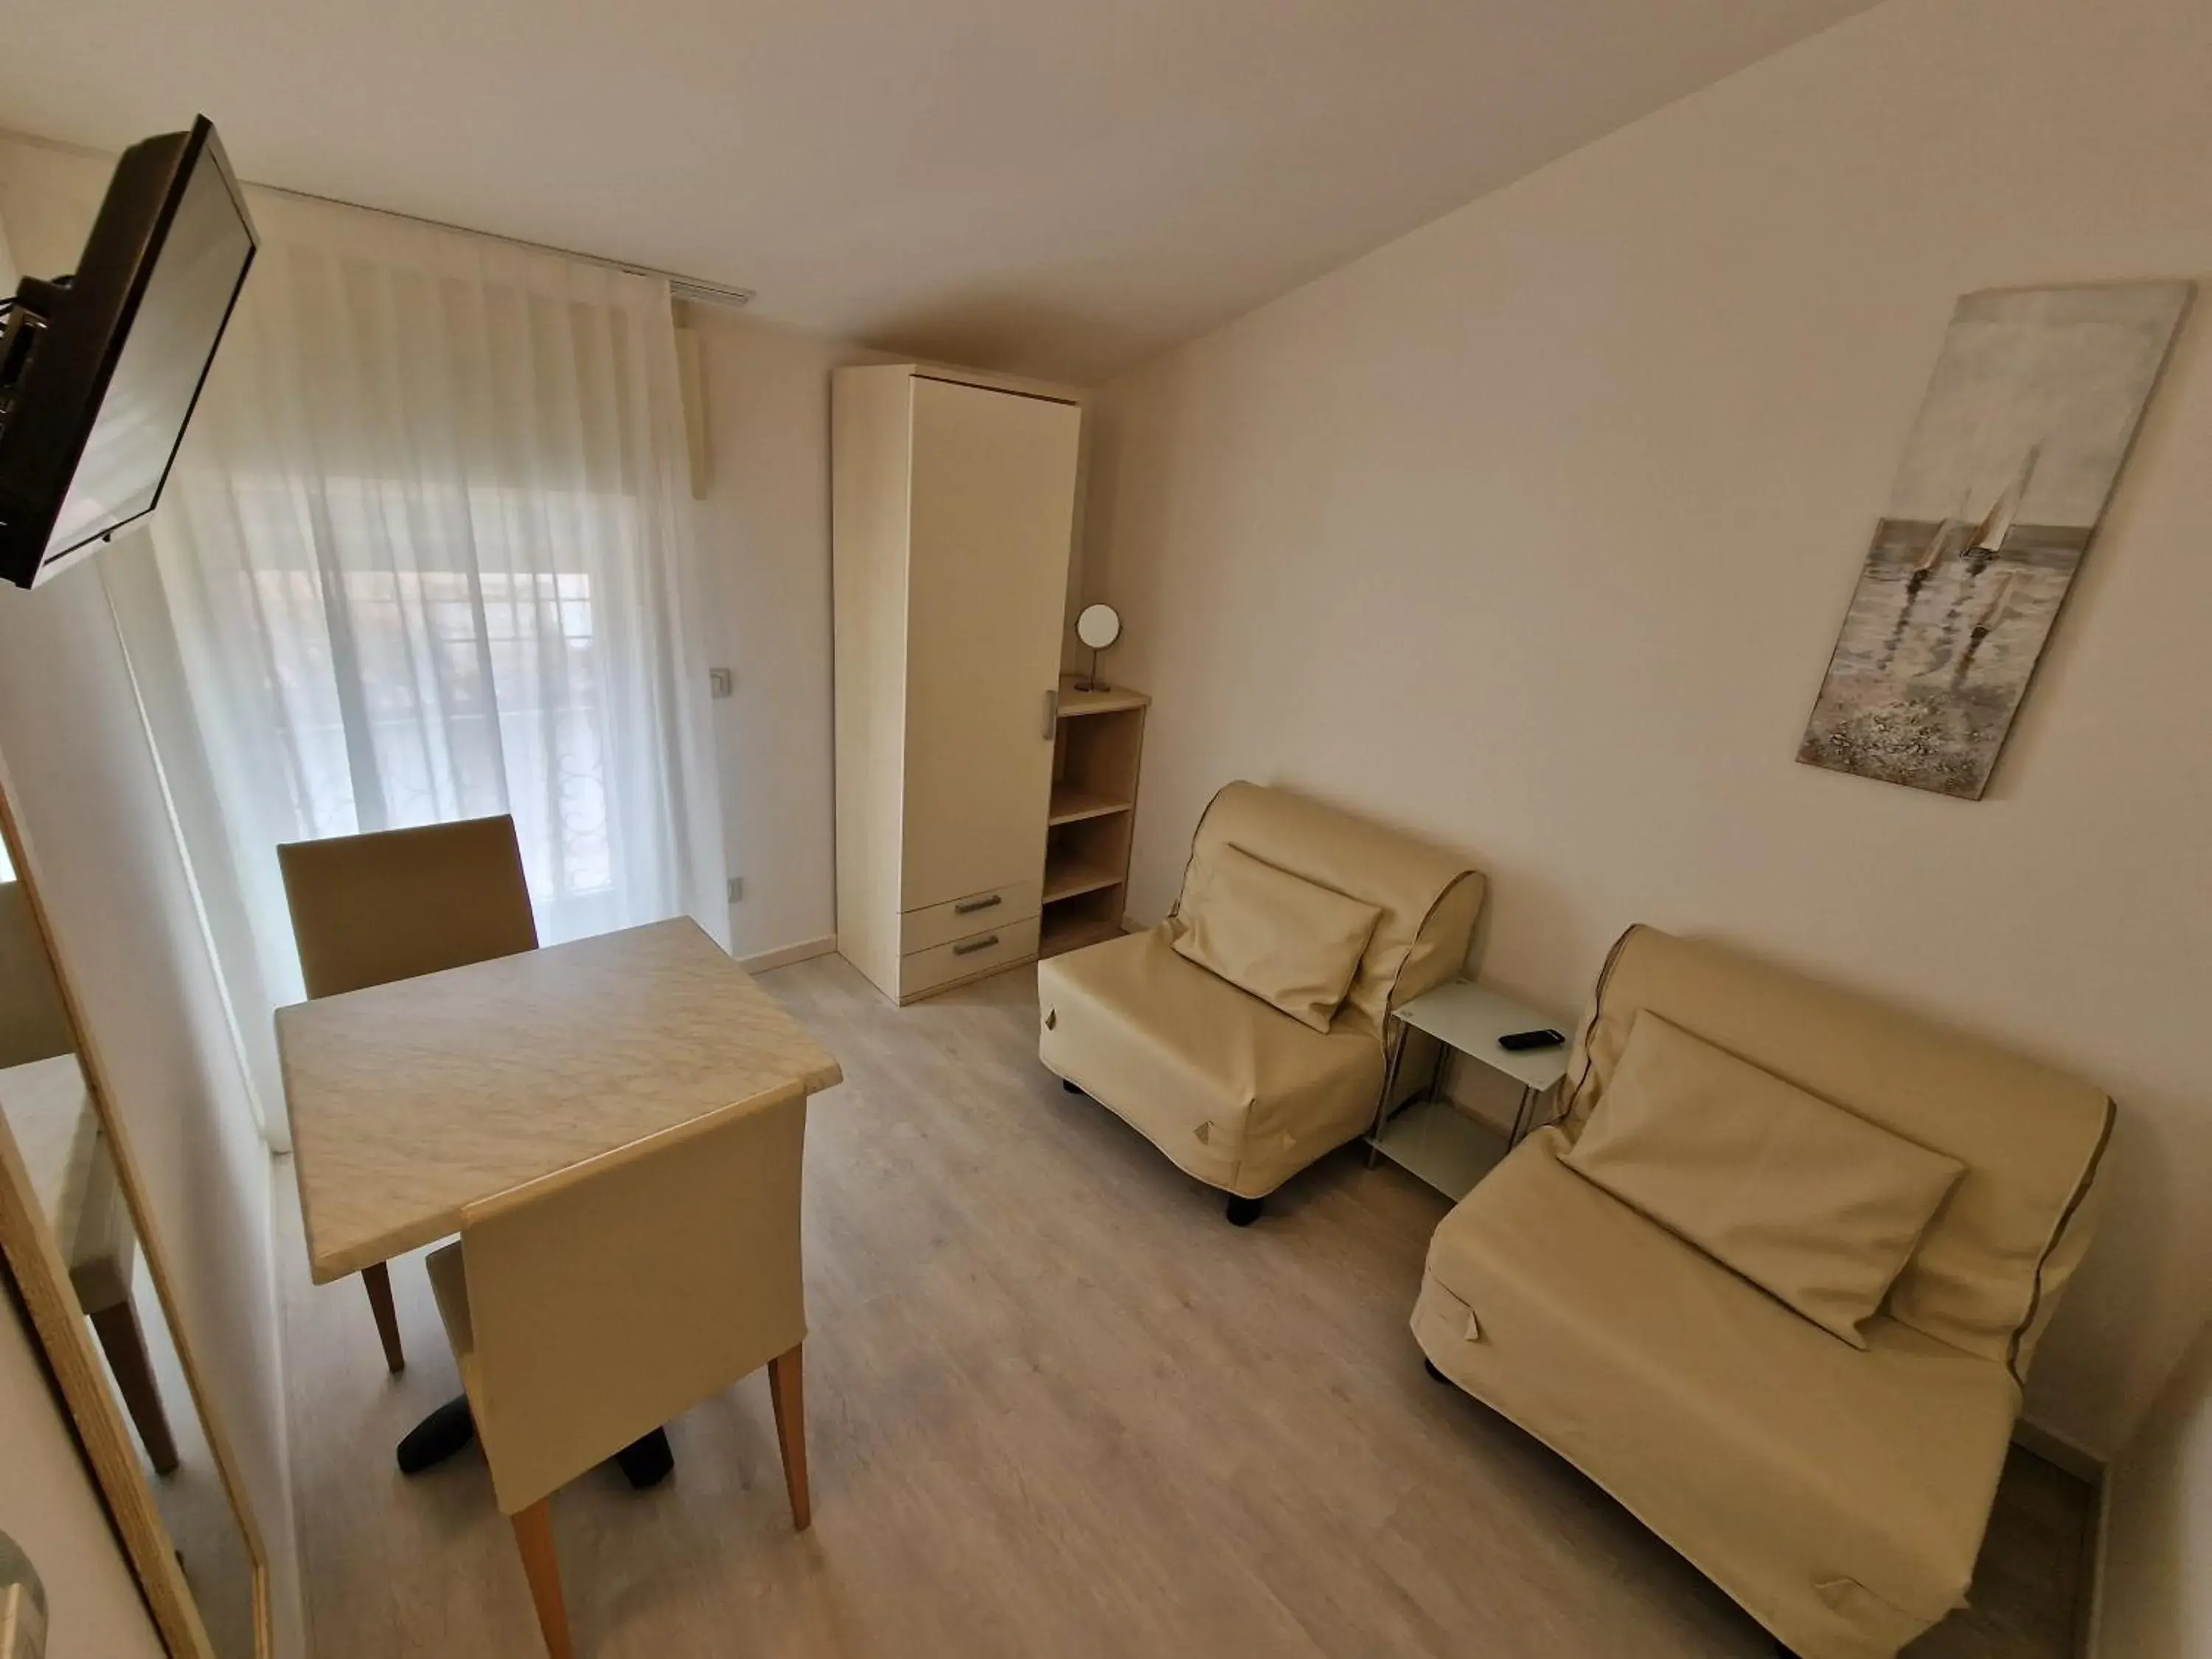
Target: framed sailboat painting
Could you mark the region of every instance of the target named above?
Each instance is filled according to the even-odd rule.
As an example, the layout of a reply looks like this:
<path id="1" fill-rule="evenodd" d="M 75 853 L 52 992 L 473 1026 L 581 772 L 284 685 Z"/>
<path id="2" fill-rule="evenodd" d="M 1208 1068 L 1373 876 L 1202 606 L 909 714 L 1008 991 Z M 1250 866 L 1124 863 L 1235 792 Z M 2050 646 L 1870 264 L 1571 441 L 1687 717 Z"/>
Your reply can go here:
<path id="1" fill-rule="evenodd" d="M 2102 516 L 2194 289 L 2186 281 L 1982 291 L 1958 301 L 1884 514 L 1877 525 L 1797 757 L 1809 764 L 1966 799 L 1981 798 L 2075 574 Z"/>

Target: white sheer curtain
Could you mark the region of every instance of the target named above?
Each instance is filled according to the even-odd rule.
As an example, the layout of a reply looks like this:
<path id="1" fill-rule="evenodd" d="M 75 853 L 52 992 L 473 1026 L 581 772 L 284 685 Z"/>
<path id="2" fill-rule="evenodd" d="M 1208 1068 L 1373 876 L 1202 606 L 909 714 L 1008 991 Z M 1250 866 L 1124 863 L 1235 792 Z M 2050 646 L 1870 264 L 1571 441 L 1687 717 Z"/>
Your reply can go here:
<path id="1" fill-rule="evenodd" d="M 681 407 L 666 284 L 588 263 L 357 210 L 255 192 L 252 205 L 264 243 L 149 532 L 154 557 L 102 559 L 272 1139 L 284 1143 L 269 1013 L 301 992 L 274 849 L 283 842 L 511 811 L 545 943 L 687 913 L 727 945 L 719 805 L 698 647 Z"/>

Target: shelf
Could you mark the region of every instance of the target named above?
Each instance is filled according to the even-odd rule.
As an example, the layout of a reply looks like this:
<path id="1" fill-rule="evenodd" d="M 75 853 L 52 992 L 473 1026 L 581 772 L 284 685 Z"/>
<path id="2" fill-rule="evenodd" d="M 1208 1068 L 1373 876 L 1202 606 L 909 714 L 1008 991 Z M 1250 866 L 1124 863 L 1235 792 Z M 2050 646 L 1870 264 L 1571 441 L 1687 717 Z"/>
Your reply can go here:
<path id="1" fill-rule="evenodd" d="M 1063 908 L 1060 911 L 1048 913 L 1041 924 L 1038 953 L 1041 957 L 1053 956 L 1118 937 L 1122 930 L 1117 918 Z"/>
<path id="2" fill-rule="evenodd" d="M 1408 1107 L 1396 1115 L 1370 1142 L 1382 1154 L 1455 1201 L 1465 1196 L 1507 1153 L 1507 1136 L 1441 1100 L 1430 1100 Z"/>
<path id="3" fill-rule="evenodd" d="M 1049 904 L 1056 901 L 1120 884 L 1124 878 L 1121 872 L 1073 859 L 1056 868 L 1048 864 L 1043 881 L 1042 902 Z"/>
<path id="4" fill-rule="evenodd" d="M 1059 719 L 1064 720 L 1147 708 L 1150 699 L 1145 694 L 1121 687 L 1095 692 L 1076 690 L 1079 677 L 1063 677 L 1060 681 L 1057 710 Z"/>
<path id="5" fill-rule="evenodd" d="M 1055 782 L 1052 787 L 1048 824 L 1055 825 L 1128 811 L 1134 803 L 1066 782 Z"/>

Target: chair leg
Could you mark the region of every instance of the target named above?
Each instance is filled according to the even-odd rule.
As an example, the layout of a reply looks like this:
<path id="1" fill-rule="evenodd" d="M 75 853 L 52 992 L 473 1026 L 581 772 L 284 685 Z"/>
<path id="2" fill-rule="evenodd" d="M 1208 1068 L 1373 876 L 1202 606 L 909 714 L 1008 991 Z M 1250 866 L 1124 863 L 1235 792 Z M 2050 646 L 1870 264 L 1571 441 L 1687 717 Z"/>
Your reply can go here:
<path id="1" fill-rule="evenodd" d="M 143 1331 L 132 1304 L 127 1298 L 88 1316 L 151 1465 L 158 1474 L 167 1475 L 178 1468 L 179 1456 L 154 1375 Z"/>
<path id="2" fill-rule="evenodd" d="M 564 1603 L 550 1517 L 550 1498 L 543 1498 L 509 1516 L 550 1659 L 574 1659 L 574 1650 Z"/>
<path id="3" fill-rule="evenodd" d="M 769 1368 L 772 1404 L 794 1528 L 802 1532 L 811 1526 L 811 1497 L 806 1462 L 805 1429 L 801 1344 L 770 1360 Z"/>
<path id="4" fill-rule="evenodd" d="M 1225 1208 L 1226 1217 L 1231 1224 L 1242 1228 L 1252 1225 L 1264 1212 L 1266 1200 L 1264 1197 L 1247 1197 L 1231 1194 L 1228 1199 Z"/>
<path id="5" fill-rule="evenodd" d="M 379 1262 L 362 1270 L 361 1277 L 368 1294 L 389 1370 L 395 1374 L 403 1370 L 405 1364 L 389 1277 L 388 1264 Z"/>

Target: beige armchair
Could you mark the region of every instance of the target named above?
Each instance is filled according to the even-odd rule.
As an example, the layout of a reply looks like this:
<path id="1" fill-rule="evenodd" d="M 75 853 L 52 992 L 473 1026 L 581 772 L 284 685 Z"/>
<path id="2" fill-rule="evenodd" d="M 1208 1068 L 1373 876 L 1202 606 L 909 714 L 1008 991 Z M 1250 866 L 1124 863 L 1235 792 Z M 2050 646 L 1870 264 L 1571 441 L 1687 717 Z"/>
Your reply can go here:
<path id="1" fill-rule="evenodd" d="M 533 950 L 538 940 L 513 818 L 502 816 L 281 845 L 276 848 L 307 996 L 318 999 Z M 361 1273 L 389 1369 L 396 1374 L 405 1364 L 386 1265 L 379 1262 Z"/>
<path id="2" fill-rule="evenodd" d="M 465 1211 L 461 1238 L 428 1258 L 431 1282 L 490 1470 L 496 1504 L 511 1519 L 551 1659 L 573 1653 L 551 1530 L 550 1494 L 678 1414 L 766 1364 L 793 1525 L 810 1525 L 801 1362 L 805 1332 L 799 1224 L 805 1092 L 791 1084 L 508 1192 Z"/>
<path id="3" fill-rule="evenodd" d="M 1411 1324 L 1433 1368 L 1561 1453 L 1617 1498 L 1804 1659 L 1877 1659 L 1963 1606 L 2034 1350 L 2089 1240 L 2097 1171 L 2114 1114 L 2102 1092 L 2040 1066 L 1725 950 L 1638 927 L 1614 947 L 1571 1057 L 1565 1119 L 1519 1145 L 1438 1226 Z M 1808 1151 L 1791 1110 L 1891 1158 L 1875 1188 L 1850 1188 L 1851 1154 Z M 1809 1273 L 1858 1288 L 1863 1318 L 1780 1300 Z M 1892 1255 L 1835 1248 L 1867 1216 L 1883 1220 Z M 1933 1210 L 1883 1209 L 1934 1168 Z M 1730 1121 L 1745 1127 L 1735 1158 L 1681 1158 L 1680 1148 L 1726 1143 Z M 1666 1226 L 1614 1194 L 1624 1188 L 1671 1218 Z"/>
<path id="4" fill-rule="evenodd" d="M 1258 1218 L 1267 1195 L 1301 1169 L 1370 1128 L 1385 1079 L 1387 1011 L 1461 970 L 1485 892 L 1484 878 L 1448 853 L 1290 792 L 1237 781 L 1220 790 L 1200 818 L 1176 911 L 1160 926 L 1040 963 L 1040 1058 L 1049 1070 L 1127 1120 L 1188 1174 L 1230 1194 L 1229 1218 L 1241 1226 Z M 1305 966 L 1312 948 L 1338 954 L 1348 981 L 1316 989 L 1326 976 Z M 1230 898 L 1260 892 L 1234 918 L 1234 929 L 1220 924 Z M 1206 945 L 1240 983 L 1192 959 Z M 1264 894 L 1291 882 L 1279 906 Z M 1248 876 L 1262 885 L 1240 892 L 1236 884 Z"/>

